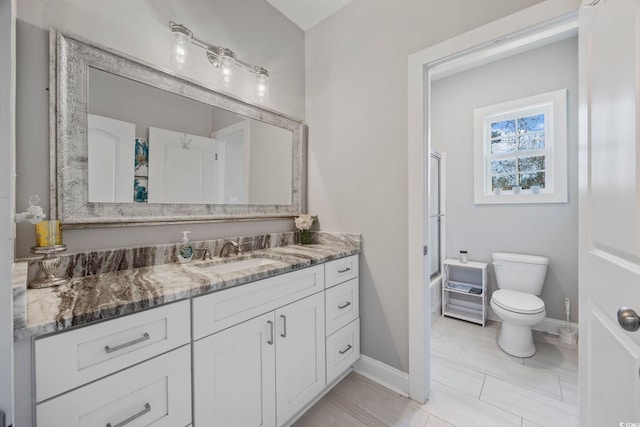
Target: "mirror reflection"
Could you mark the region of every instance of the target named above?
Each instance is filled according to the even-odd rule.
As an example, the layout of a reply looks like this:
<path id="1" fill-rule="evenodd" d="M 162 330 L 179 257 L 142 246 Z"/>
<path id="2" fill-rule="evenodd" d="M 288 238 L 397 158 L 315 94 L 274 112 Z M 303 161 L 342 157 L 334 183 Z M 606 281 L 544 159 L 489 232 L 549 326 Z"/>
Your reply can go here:
<path id="1" fill-rule="evenodd" d="M 239 115 L 229 111 L 91 67 L 88 78 L 88 201 L 94 203 L 241 204 L 292 205 L 293 131 Z"/>

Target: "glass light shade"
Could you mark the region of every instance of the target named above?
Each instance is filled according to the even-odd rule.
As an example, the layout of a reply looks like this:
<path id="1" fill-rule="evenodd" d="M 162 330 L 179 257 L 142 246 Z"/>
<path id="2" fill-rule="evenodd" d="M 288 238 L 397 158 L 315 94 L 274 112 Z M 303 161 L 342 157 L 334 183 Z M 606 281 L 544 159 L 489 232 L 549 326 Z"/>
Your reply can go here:
<path id="1" fill-rule="evenodd" d="M 234 62 L 235 62 L 233 58 L 228 56 L 221 55 L 219 59 L 220 68 L 222 72 L 223 78 L 223 82 L 225 87 L 229 87 L 232 79 Z"/>
<path id="2" fill-rule="evenodd" d="M 260 101 L 264 101 L 268 99 L 269 93 L 269 76 L 265 74 L 259 73 L 256 76 L 256 85 L 257 95 Z"/>
<path id="3" fill-rule="evenodd" d="M 189 65 L 191 60 L 191 39 L 185 34 L 178 32 L 171 32 L 171 62 L 179 67 L 181 67 Z"/>

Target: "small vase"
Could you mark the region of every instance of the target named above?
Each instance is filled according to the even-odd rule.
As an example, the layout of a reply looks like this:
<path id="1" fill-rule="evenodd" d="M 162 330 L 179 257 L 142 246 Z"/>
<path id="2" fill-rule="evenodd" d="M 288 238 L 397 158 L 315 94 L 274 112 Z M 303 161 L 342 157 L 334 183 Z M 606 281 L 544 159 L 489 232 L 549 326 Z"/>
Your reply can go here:
<path id="1" fill-rule="evenodd" d="M 310 231 L 308 230 L 299 230 L 299 238 L 300 244 L 304 245 L 305 244 L 312 244 L 312 236 Z"/>

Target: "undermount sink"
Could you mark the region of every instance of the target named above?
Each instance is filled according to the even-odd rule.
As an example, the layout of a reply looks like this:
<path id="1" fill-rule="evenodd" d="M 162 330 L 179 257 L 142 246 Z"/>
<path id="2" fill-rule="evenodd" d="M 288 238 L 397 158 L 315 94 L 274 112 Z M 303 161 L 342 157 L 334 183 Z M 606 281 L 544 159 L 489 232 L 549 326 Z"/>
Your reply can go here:
<path id="1" fill-rule="evenodd" d="M 210 272 L 221 274 L 243 270 L 252 268 L 256 268 L 278 263 L 278 261 L 270 258 L 262 257 L 255 257 L 246 259 L 230 260 L 222 262 L 212 262 L 196 264 L 197 267 L 204 269 Z"/>

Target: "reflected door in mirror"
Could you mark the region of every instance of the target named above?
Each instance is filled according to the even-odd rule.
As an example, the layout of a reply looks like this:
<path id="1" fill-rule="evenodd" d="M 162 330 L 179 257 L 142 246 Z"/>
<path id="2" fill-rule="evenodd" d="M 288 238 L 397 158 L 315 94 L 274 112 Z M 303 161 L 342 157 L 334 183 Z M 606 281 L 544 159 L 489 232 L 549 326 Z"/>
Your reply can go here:
<path id="1" fill-rule="evenodd" d="M 218 144 L 215 139 L 150 127 L 149 132 L 149 160 L 148 203 L 185 203 L 189 204 L 198 203 L 220 203 L 219 184 L 220 169 L 218 155 Z"/>
<path id="2" fill-rule="evenodd" d="M 131 123 L 89 113 L 88 118 L 88 198 L 89 202 L 114 203 L 133 203 L 134 162 L 135 144 L 135 125 Z"/>

